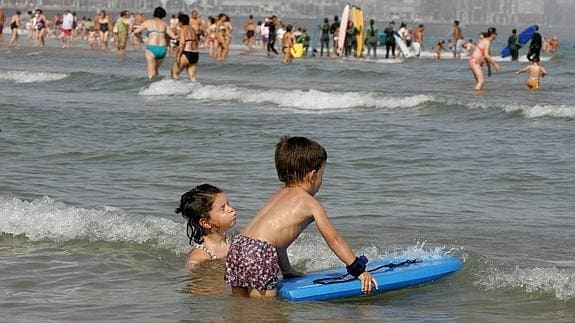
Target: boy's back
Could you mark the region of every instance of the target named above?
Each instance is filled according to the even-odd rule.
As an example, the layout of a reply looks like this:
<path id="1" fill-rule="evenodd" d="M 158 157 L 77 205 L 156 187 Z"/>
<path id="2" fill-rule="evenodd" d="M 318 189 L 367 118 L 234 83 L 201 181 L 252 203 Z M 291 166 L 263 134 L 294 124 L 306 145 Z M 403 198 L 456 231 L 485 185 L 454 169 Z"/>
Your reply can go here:
<path id="1" fill-rule="evenodd" d="M 314 219 L 313 214 L 318 212 L 319 209 L 323 209 L 318 201 L 308 193 L 297 187 L 284 187 L 277 192 L 267 201 L 254 218 L 242 231 L 242 234 L 252 238 L 267 241 L 274 245 L 277 248 L 287 248 Z"/>

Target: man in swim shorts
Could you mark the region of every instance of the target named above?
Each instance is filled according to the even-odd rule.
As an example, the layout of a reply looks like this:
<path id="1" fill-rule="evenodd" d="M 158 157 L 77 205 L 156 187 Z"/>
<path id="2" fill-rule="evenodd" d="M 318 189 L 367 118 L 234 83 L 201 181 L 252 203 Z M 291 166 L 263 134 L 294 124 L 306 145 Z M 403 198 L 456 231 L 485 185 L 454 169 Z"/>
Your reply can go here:
<path id="1" fill-rule="evenodd" d="M 63 43 L 62 48 L 69 48 L 72 38 L 72 32 L 74 21 L 74 17 L 72 13 L 66 8 L 62 17 L 61 34 L 61 38 Z"/>

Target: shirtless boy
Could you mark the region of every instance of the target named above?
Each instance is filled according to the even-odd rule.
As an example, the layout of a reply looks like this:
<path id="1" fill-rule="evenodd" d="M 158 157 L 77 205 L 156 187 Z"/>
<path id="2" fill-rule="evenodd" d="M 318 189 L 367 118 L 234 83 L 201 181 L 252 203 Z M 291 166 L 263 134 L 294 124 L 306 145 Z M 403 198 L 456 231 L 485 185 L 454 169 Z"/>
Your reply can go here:
<path id="1" fill-rule="evenodd" d="M 548 74 L 545 68 L 539 64 L 540 60 L 539 57 L 534 57 L 531 63 L 526 66 L 515 73 L 518 75 L 524 72 L 529 72 L 529 76 L 526 83 L 528 88 L 534 90 L 538 89 L 539 87 L 540 78 Z"/>
<path id="2" fill-rule="evenodd" d="M 231 285 L 233 294 L 246 297 L 273 297 L 277 295 L 278 274 L 281 269 L 283 277 L 302 276 L 290 264 L 286 250 L 310 223 L 315 222 L 320 233 L 332 251 L 347 265 L 348 274 L 361 280 L 361 288 L 364 293 L 370 293 L 373 285 L 377 289 L 377 282 L 370 273 L 365 271 L 366 257 L 356 257 L 350 246 L 336 230 L 329 220 L 326 210 L 314 196 L 321 186 L 327 159 L 327 153 L 321 145 L 304 137 L 283 137 L 277 145 L 275 153 L 275 164 L 279 179 L 286 185 L 269 199 L 256 215 L 232 241 L 227 258 L 225 278 L 226 283 Z"/>

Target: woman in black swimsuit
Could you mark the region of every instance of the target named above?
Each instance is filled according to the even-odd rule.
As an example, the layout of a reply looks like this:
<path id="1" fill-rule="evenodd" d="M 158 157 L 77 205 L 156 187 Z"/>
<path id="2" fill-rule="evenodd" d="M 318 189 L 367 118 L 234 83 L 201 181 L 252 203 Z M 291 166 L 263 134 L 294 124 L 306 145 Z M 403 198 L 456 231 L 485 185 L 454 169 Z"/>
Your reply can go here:
<path id="1" fill-rule="evenodd" d="M 102 10 L 99 15 L 99 20 L 98 18 L 99 26 L 99 31 L 100 39 L 101 43 L 105 49 L 108 49 L 108 39 L 111 21 L 104 10 Z"/>
<path id="2" fill-rule="evenodd" d="M 22 11 L 18 10 L 15 15 L 13 15 L 10 22 L 11 34 L 11 38 L 9 44 L 9 48 L 16 47 L 19 37 L 19 29 L 21 24 L 20 15 L 21 17 L 21 12 Z"/>
<path id="3" fill-rule="evenodd" d="M 178 16 L 179 23 L 178 36 L 179 43 L 173 67 L 172 68 L 172 77 L 175 79 L 179 79 L 179 75 L 183 70 L 187 70 L 188 76 L 191 81 L 196 82 L 196 68 L 199 57 L 198 48 L 198 39 L 196 31 L 191 26 L 189 16 L 185 14 L 182 14 Z"/>

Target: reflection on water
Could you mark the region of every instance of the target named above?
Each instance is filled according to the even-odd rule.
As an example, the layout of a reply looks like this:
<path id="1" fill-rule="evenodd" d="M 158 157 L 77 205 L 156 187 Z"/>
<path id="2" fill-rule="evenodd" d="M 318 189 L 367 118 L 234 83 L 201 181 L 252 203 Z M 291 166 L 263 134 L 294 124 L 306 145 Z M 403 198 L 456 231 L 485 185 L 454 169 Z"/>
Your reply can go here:
<path id="1" fill-rule="evenodd" d="M 227 286 L 225 285 L 223 277 L 225 270 L 225 260 L 214 260 L 212 261 L 204 262 L 195 267 L 192 271 L 188 273 L 189 278 L 186 286 L 183 291 L 187 293 L 202 295 L 220 294 L 227 290 Z"/>

